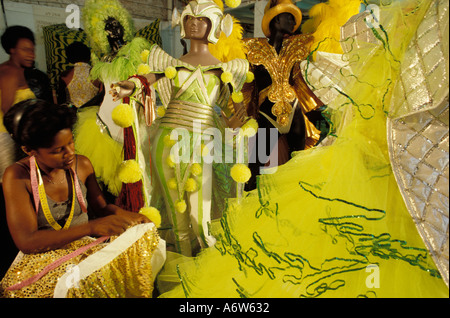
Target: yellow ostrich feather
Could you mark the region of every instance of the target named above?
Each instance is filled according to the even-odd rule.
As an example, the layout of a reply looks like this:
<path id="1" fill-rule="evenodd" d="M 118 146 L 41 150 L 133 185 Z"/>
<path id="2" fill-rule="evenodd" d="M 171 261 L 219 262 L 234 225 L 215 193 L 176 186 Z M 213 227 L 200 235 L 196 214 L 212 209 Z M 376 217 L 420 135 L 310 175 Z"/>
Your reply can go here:
<path id="1" fill-rule="evenodd" d="M 301 29 L 302 33 L 311 33 L 314 37 L 314 41 L 311 46 L 311 50 L 315 50 L 333 53 L 337 53 L 342 54 L 343 52 L 339 42 L 340 38 L 340 29 L 353 15 L 358 14 L 361 0 L 329 0 L 328 2 L 315 5 L 310 9 L 309 14 L 310 18 L 303 24 Z M 315 59 L 315 52 L 312 57 Z"/>
<path id="2" fill-rule="evenodd" d="M 222 31 L 218 41 L 216 44 L 209 43 L 209 49 L 212 55 L 218 59 L 222 62 L 227 62 L 233 59 L 239 58 L 244 59 L 246 58 L 242 43 L 243 29 L 238 19 L 233 17 L 233 27 L 232 32 L 228 38 Z M 220 7 L 223 12 L 224 6 L 223 1 L 219 0 L 214 0 L 215 3 Z"/>

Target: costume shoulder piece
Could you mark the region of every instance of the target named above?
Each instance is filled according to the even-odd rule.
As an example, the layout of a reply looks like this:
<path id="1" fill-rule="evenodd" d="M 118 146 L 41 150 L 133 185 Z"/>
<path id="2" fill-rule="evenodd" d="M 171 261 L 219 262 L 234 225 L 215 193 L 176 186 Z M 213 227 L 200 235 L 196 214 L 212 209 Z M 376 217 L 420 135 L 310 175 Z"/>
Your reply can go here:
<path id="1" fill-rule="evenodd" d="M 150 49 L 148 54 L 147 63 L 151 73 L 162 73 L 166 71 L 168 67 L 184 67 L 193 70 L 197 67 L 172 57 L 156 44 L 154 44 Z M 235 91 L 239 91 L 242 87 L 245 81 L 248 70 L 248 62 L 244 59 L 234 59 L 228 62 L 209 66 L 202 66 L 201 69 L 206 70 L 216 68 L 221 68 L 225 72 L 231 73 L 232 78 L 229 82 Z"/>
<path id="2" fill-rule="evenodd" d="M 243 59 L 234 59 L 225 63 L 221 63 L 220 65 L 224 73 L 227 72 L 231 73 L 232 77 L 231 81 L 229 82 L 233 88 L 234 91 L 240 91 L 245 83 L 247 75 L 249 68 L 249 64 L 247 60 Z"/>
<path id="3" fill-rule="evenodd" d="M 160 95 L 161 100 L 165 106 L 169 101 L 172 88 L 170 84 L 171 79 L 167 77 L 172 70 L 170 68 L 182 67 L 190 70 L 194 70 L 200 66 L 195 66 L 172 57 L 156 44 L 154 44 L 148 52 L 148 56 L 144 59 L 147 63 L 149 72 L 154 73 L 166 73 L 166 77 L 163 78 L 157 82 L 157 89 Z M 208 66 L 201 66 L 202 71 L 219 68 L 222 69 L 224 76 L 220 77 L 224 83 L 230 84 L 234 92 L 239 92 L 242 88 L 246 80 L 249 67 L 248 61 L 244 59 L 233 59 L 231 61 Z M 224 96 L 229 95 L 224 93 Z"/>
<path id="4" fill-rule="evenodd" d="M 308 34 L 300 34 L 291 36 L 283 40 L 282 48 L 279 54 L 277 54 L 274 48 L 269 43 L 267 38 L 253 38 L 243 39 L 244 46 L 248 59 L 251 64 L 264 65 L 268 62 L 268 59 L 279 58 L 288 58 L 291 60 L 300 61 L 306 58 L 310 51 L 310 46 L 313 40 L 313 36 Z"/>
<path id="5" fill-rule="evenodd" d="M 150 72 L 155 73 L 163 73 L 170 66 L 174 67 L 179 66 L 184 66 L 184 63 L 174 58 L 164 51 L 162 48 L 155 44 L 153 44 L 150 49 L 148 54 L 147 63 L 149 67 Z"/>

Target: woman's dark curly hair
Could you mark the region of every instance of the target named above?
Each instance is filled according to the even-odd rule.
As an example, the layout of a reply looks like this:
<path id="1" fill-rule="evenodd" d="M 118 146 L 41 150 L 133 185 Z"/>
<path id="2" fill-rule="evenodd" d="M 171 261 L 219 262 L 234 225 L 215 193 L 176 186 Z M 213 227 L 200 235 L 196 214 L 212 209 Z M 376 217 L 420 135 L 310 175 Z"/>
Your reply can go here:
<path id="1" fill-rule="evenodd" d="M 56 105 L 43 100 L 35 99 L 30 99 L 18 103 L 12 106 L 4 116 L 4 125 L 16 143 L 21 146 L 24 146 L 30 150 L 36 150 L 39 148 L 48 148 L 52 146 L 54 138 L 59 131 L 66 129 L 72 129 L 76 121 L 76 111 L 64 105 Z"/>
<path id="2" fill-rule="evenodd" d="M 6 29 L 1 38 L 1 42 L 2 46 L 6 52 L 6 53 L 10 54 L 11 49 L 16 47 L 18 41 L 23 38 L 28 39 L 34 44 L 35 44 L 35 40 L 33 32 L 28 28 L 23 26 L 11 26 Z"/>

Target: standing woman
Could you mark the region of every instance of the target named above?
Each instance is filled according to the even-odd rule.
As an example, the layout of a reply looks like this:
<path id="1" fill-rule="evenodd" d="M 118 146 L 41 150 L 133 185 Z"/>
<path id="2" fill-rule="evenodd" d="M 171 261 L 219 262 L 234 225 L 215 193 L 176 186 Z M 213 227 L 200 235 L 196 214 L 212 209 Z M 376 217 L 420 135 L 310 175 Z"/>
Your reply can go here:
<path id="1" fill-rule="evenodd" d="M 5 172 L 3 186 L 9 230 L 16 245 L 21 251 L 2 281 L 0 287 L 0 294 L 4 297 L 50 297 L 54 295 L 74 297 L 100 297 L 151 296 L 153 288 L 152 279 L 152 255 L 158 245 L 159 239 L 154 224 L 149 223 L 149 219 L 141 214 L 129 212 L 106 202 L 98 185 L 92 165 L 87 157 L 75 154 L 72 130 L 76 117 L 70 108 L 50 104 L 41 100 L 26 100 L 13 106 L 5 116 L 4 122 L 8 131 L 28 156 L 7 168 Z M 72 278 L 60 279 L 61 283 L 57 284 L 59 278 L 74 264 L 77 264 L 78 274 L 75 288 L 67 283 Z M 115 266 L 116 262 L 138 264 L 143 272 L 137 272 L 129 268 L 123 272 Z M 127 240 L 127 235 L 120 236 L 107 245 L 99 244 L 110 236 L 115 236 L 132 231 L 132 240 Z M 131 280 L 142 274 L 144 279 L 128 286 L 126 276 Z M 102 253 L 109 248 L 115 252 L 115 257 L 107 259 Z M 111 281 L 107 277 L 122 277 L 123 284 Z M 88 220 L 87 206 L 95 219 Z M 75 251 L 80 253 L 72 258 L 67 255 Z M 88 246 L 94 245 L 86 251 L 77 249 Z M 55 266 L 55 261 L 65 261 L 59 266 Z M 90 236 L 102 238 L 95 241 Z M 127 228 L 140 223 L 126 232 Z"/>
<path id="2" fill-rule="evenodd" d="M 24 69 L 33 67 L 35 58 L 35 41 L 33 32 L 28 28 L 21 26 L 12 26 L 7 28 L 1 38 L 2 47 L 10 56 L 9 60 L 0 65 L 0 146 L 1 150 L 0 161 L 0 183 L 4 172 L 4 169 L 15 161 L 14 143 L 7 132 L 3 124 L 3 115 L 10 109 L 13 104 L 26 99 L 35 97 L 33 93 L 28 86 L 24 74 Z"/>

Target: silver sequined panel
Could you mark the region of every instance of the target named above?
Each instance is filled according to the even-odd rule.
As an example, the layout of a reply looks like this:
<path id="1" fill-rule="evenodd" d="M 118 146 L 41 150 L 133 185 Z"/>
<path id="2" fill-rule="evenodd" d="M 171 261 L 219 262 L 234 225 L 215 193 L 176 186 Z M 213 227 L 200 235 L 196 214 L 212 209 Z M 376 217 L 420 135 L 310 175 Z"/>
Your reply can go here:
<path id="1" fill-rule="evenodd" d="M 432 3 L 406 53 L 401 72 L 400 79 L 392 100 L 391 117 L 388 121 L 388 134 L 389 150 L 394 173 L 404 200 L 421 236 L 432 256 L 447 286 L 449 281 L 449 121 L 448 52 L 448 10 L 449 2 L 445 0 Z"/>
<path id="2" fill-rule="evenodd" d="M 448 126 L 449 109 L 447 100 L 442 106 L 433 110 L 405 117 L 397 120 L 389 121 L 391 157 L 394 172 L 403 197 L 420 233 L 445 281 L 448 285 L 449 245 L 449 134 Z"/>
<path id="3" fill-rule="evenodd" d="M 371 22 L 372 15 L 369 11 L 365 11 L 351 17 L 341 28 L 341 44 L 344 52 L 350 52 L 355 49 L 367 48 L 370 44 L 378 45 L 378 41 L 375 36 L 371 29 L 368 26 L 370 20 Z M 378 25 L 373 25 L 371 26 L 375 27 Z"/>

